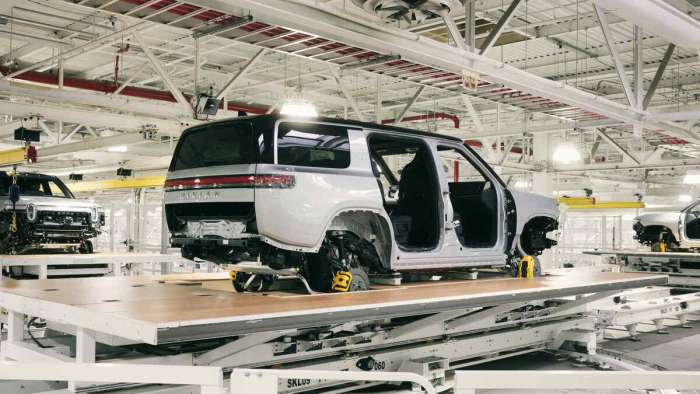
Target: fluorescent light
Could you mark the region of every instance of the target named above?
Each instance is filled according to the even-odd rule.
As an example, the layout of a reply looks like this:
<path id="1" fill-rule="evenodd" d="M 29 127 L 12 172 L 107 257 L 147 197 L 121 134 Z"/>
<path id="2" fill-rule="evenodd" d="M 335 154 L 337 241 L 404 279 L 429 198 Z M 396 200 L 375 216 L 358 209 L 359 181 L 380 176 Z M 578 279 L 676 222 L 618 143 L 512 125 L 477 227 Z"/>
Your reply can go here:
<path id="1" fill-rule="evenodd" d="M 571 164 L 576 162 L 581 161 L 581 155 L 578 149 L 573 143 L 569 142 L 563 142 L 557 146 L 553 154 L 552 159 L 554 163 L 561 164 Z"/>
<path id="2" fill-rule="evenodd" d="M 684 194 L 678 196 L 678 201 L 681 202 L 691 202 L 693 199 L 694 198 L 690 195 Z"/>
<path id="3" fill-rule="evenodd" d="M 318 113 L 315 106 L 309 101 L 302 98 L 288 98 L 282 105 L 280 110 L 280 114 L 289 116 L 306 118 L 311 117 L 318 117 Z"/>
<path id="4" fill-rule="evenodd" d="M 684 176 L 683 183 L 686 184 L 700 184 L 700 174 L 698 173 L 689 173 Z"/>
<path id="5" fill-rule="evenodd" d="M 118 145 L 116 146 L 111 146 L 107 148 L 107 152 L 123 153 L 128 151 L 128 147 L 125 145 Z"/>
<path id="6" fill-rule="evenodd" d="M 531 186 L 529 181 L 525 180 L 524 180 L 520 179 L 522 180 L 517 180 L 514 184 L 514 188 L 519 189 L 527 189 Z"/>

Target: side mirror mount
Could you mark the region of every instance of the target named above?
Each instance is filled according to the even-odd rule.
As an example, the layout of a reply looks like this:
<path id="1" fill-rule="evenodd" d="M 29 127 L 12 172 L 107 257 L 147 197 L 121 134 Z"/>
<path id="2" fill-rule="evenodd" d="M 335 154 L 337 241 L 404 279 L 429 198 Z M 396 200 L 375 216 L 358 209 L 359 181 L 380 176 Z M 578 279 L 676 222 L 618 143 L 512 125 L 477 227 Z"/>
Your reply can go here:
<path id="1" fill-rule="evenodd" d="M 399 186 L 397 185 L 391 185 L 389 188 L 388 197 L 393 198 L 395 197 L 399 190 Z"/>

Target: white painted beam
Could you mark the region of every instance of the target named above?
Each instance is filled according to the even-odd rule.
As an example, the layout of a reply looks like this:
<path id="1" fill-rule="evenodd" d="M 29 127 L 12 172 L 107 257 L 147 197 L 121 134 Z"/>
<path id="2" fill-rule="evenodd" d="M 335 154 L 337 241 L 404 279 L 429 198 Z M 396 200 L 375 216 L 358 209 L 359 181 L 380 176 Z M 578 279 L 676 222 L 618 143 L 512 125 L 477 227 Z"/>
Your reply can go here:
<path id="1" fill-rule="evenodd" d="M 485 54 L 496 42 L 514 14 L 521 1 L 522 0 L 513 0 L 505 12 L 498 21 L 496 25 L 494 26 L 485 40 L 482 44 L 479 51 L 480 54 Z"/>
<path id="2" fill-rule="evenodd" d="M 413 106 L 420 96 L 424 90 L 426 86 L 420 86 L 416 91 L 409 101 L 396 118 L 396 122 L 398 123 L 402 122 L 403 119 L 412 106 Z"/>
<path id="3" fill-rule="evenodd" d="M 9 102 L 5 101 L 0 103 L 0 113 L 7 114 L 17 117 L 35 116 L 38 115 L 49 120 L 61 120 L 68 123 L 77 123 L 99 128 L 106 128 L 126 130 L 142 130 L 144 126 L 154 126 L 158 132 L 168 135 L 179 136 L 183 128 L 183 124 L 177 121 L 148 117 L 82 110 L 54 105 L 43 105 L 19 102 Z"/>
<path id="4" fill-rule="evenodd" d="M 153 68 L 154 68 L 178 103 L 185 108 L 191 110 L 191 106 L 188 100 L 184 96 L 180 90 L 170 77 L 163 67 L 161 61 L 157 58 L 146 44 L 141 36 L 138 32 L 133 32 L 133 37 L 149 60 Z"/>
<path id="5" fill-rule="evenodd" d="M 630 160 L 638 165 L 641 164 L 640 161 L 625 149 L 616 141 L 605 133 L 602 129 L 597 129 L 597 133 L 600 138 L 609 144 L 618 151 L 626 158 Z"/>
<path id="6" fill-rule="evenodd" d="M 593 4 L 594 10 L 598 19 L 602 33 L 614 64 L 619 78 L 623 86 L 626 98 L 631 106 L 635 106 L 636 102 L 635 101 L 633 92 L 623 64 L 620 58 L 612 32 L 601 7 L 594 1 Z"/>
<path id="7" fill-rule="evenodd" d="M 190 0 L 192 4 L 209 7 L 218 11 L 235 13 L 242 8 L 248 9 L 259 21 L 298 30 L 313 35 L 385 54 L 389 53 L 399 55 L 405 60 L 412 61 L 460 74 L 466 68 L 484 75 L 484 79 L 535 95 L 558 101 L 580 108 L 626 123 L 639 123 L 646 114 L 627 105 L 622 105 L 594 94 L 523 71 L 494 59 L 459 49 L 416 34 L 352 16 L 337 8 L 309 0 L 301 0 L 293 2 L 278 0 L 238 0 L 235 5 L 224 0 Z M 674 136 L 694 142 L 700 141 L 684 127 L 671 124 L 650 122 L 649 127 L 663 129 Z"/>
<path id="8" fill-rule="evenodd" d="M 344 83 L 340 75 L 333 65 L 328 64 L 328 68 L 345 98 L 352 107 L 357 117 L 362 121 L 366 121 L 364 114 L 362 113 L 356 100 L 354 99 Z"/>
<path id="9" fill-rule="evenodd" d="M 32 71 L 44 66 L 52 65 L 60 59 L 64 60 L 87 53 L 106 43 L 114 41 L 120 38 L 127 33 L 133 32 L 145 25 L 148 22 L 139 22 L 116 32 L 102 36 L 92 41 L 50 57 L 26 67 L 8 74 L 2 77 L 4 79 L 9 79 L 22 74 L 28 71 Z"/>
<path id="10" fill-rule="evenodd" d="M 233 76 L 225 83 L 219 92 L 216 96 L 219 99 L 223 99 L 226 95 L 231 87 L 255 65 L 265 54 L 267 50 L 265 49 L 261 49 Z"/>

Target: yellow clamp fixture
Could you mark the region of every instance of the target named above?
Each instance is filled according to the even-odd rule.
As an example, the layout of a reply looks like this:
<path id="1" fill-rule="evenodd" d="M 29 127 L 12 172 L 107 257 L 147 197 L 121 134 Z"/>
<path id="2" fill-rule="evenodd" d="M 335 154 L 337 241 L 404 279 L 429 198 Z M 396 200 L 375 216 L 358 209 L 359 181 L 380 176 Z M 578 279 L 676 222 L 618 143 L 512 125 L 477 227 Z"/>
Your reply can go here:
<path id="1" fill-rule="evenodd" d="M 522 258 L 518 264 L 518 277 L 523 278 L 533 278 L 535 269 L 535 260 L 533 256 L 527 255 Z"/>
<path id="2" fill-rule="evenodd" d="M 238 271 L 235 271 L 232 270 L 228 272 L 229 279 L 233 281 L 236 280 Z"/>
<path id="3" fill-rule="evenodd" d="M 352 279 L 352 274 L 347 271 L 337 271 L 333 279 L 332 286 L 332 290 L 340 292 L 346 292 L 349 290 Z"/>

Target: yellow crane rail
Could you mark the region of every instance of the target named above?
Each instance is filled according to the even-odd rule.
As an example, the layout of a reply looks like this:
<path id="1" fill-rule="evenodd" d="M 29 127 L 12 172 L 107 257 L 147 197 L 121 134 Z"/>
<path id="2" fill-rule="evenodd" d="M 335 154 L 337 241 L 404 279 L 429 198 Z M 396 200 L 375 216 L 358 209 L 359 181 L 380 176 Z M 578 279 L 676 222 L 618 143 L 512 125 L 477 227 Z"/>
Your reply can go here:
<path id="1" fill-rule="evenodd" d="M 92 192 L 106 190 L 129 189 L 133 189 L 155 187 L 163 187 L 165 180 L 165 176 L 147 176 L 149 177 L 127 178 L 122 178 L 96 181 L 74 182 L 68 183 L 67 185 L 72 192 Z"/>

